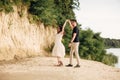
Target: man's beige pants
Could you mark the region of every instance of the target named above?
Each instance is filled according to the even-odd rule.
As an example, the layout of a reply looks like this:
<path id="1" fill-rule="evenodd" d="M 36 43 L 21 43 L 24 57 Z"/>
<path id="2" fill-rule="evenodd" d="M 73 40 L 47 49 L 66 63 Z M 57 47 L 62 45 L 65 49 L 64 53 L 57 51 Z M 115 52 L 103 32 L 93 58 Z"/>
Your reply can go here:
<path id="1" fill-rule="evenodd" d="M 77 60 L 77 64 L 80 64 L 80 59 L 78 51 L 79 47 L 79 42 L 75 42 L 71 43 L 70 56 L 70 64 L 72 64 L 73 56 L 74 52 Z"/>

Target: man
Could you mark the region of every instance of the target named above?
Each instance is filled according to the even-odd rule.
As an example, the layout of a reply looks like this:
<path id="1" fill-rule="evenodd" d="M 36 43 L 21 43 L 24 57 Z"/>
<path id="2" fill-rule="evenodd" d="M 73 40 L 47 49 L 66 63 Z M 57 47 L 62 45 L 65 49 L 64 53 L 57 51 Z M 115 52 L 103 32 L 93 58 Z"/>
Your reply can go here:
<path id="1" fill-rule="evenodd" d="M 76 64 L 75 68 L 80 67 L 80 59 L 78 51 L 79 47 L 79 30 L 77 26 L 77 21 L 75 19 L 71 19 L 70 21 L 69 19 L 69 23 L 72 30 L 72 38 L 69 44 L 69 47 L 71 47 L 70 52 L 70 61 L 68 65 L 65 66 L 68 67 L 72 67 L 73 66 L 72 59 L 73 61 L 73 56 L 74 52 L 77 60 L 77 66 Z"/>

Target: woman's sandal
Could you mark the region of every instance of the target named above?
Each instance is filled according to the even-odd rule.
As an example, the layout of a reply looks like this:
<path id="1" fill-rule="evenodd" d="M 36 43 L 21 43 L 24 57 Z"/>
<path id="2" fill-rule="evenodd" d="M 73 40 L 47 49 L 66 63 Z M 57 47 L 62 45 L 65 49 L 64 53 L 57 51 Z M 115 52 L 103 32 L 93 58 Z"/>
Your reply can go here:
<path id="1" fill-rule="evenodd" d="M 60 64 L 54 65 L 59 67 L 64 65 L 63 64 L 60 60 L 59 63 Z"/>

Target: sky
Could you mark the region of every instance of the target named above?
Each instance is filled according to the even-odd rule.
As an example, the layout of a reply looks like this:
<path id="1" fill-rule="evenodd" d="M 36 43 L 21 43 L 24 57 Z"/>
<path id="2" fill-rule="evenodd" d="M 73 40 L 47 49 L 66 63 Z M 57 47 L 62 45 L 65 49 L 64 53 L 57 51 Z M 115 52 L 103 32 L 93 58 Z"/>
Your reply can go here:
<path id="1" fill-rule="evenodd" d="M 101 37 L 105 38 L 116 39 L 120 39 L 120 0 L 79 0 L 80 2 L 80 9 L 78 10 L 74 10 L 78 23 L 82 24 L 81 28 L 84 29 L 88 29 L 88 28 L 92 29 L 95 33 L 98 32 L 102 33 L 101 34 Z"/>

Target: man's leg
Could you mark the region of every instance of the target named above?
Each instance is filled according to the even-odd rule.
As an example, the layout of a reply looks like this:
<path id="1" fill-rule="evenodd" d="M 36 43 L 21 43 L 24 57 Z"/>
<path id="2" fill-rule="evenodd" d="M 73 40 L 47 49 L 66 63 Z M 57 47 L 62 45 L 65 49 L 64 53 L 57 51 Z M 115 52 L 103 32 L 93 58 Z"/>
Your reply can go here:
<path id="1" fill-rule="evenodd" d="M 73 61 L 73 57 L 74 49 L 73 44 L 71 44 L 70 55 L 70 60 L 68 61 L 70 61 L 68 65 L 65 66 L 67 67 L 72 67 L 73 66 L 72 59 Z"/>
<path id="2" fill-rule="evenodd" d="M 78 50 L 79 48 L 79 43 L 74 43 L 75 53 L 76 58 L 77 62 L 77 65 L 80 65 L 80 58 Z"/>
<path id="3" fill-rule="evenodd" d="M 70 63 L 72 66 L 73 62 L 72 64 L 73 59 L 73 55 L 74 51 L 73 46 L 71 46 L 70 55 Z"/>

